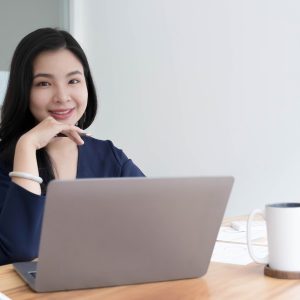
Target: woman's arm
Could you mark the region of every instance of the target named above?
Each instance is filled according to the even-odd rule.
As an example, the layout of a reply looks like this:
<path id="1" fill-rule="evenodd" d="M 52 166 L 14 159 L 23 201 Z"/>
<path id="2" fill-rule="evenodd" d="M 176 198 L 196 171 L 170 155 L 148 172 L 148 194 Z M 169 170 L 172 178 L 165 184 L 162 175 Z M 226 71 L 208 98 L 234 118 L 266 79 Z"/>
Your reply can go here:
<path id="1" fill-rule="evenodd" d="M 58 133 L 63 132 L 71 139 L 78 144 L 84 144 L 79 134 L 84 131 L 75 126 L 58 122 L 53 117 L 48 117 L 22 136 L 21 136 L 16 145 L 14 158 L 13 171 L 18 172 L 24 172 L 35 176 L 39 176 L 37 160 L 36 155 L 36 151 L 48 145 L 51 141 Z M 41 195 L 41 191 L 40 184 L 32 180 L 18 177 L 12 177 L 12 181 L 18 185 L 31 192 L 38 195 Z"/>
<path id="2" fill-rule="evenodd" d="M 25 172 L 31 174 L 35 176 L 39 176 L 39 172 L 38 167 L 36 155 L 36 147 L 24 136 L 19 139 L 17 143 L 15 150 L 13 169 L 15 171 L 21 172 Z M 38 195 L 41 195 L 41 189 L 40 184 L 32 180 L 23 178 L 16 177 L 12 177 L 13 182 L 29 191 Z"/>
<path id="3" fill-rule="evenodd" d="M 27 261 L 37 257 L 40 235 L 41 222 L 44 208 L 45 200 L 45 196 L 40 196 L 30 192 L 16 184 L 10 181 L 8 174 L 0 168 L 0 265 L 6 264 L 18 261 Z"/>
<path id="4" fill-rule="evenodd" d="M 41 196 L 41 192 L 40 185 L 35 181 L 28 179 L 16 177 L 9 178 L 8 171 L 0 167 L 0 265 L 20 261 L 27 261 L 37 257 L 39 244 L 41 225 L 45 201 L 45 196 Z M 75 126 L 61 123 L 50 117 L 41 122 L 36 126 L 22 136 L 18 141 L 15 150 L 13 166 L 13 171 L 18 172 L 24 172 L 35 176 L 39 176 L 36 154 L 37 150 L 48 145 L 51 141 L 58 133 L 62 132 L 78 144 L 84 143 L 78 134 L 84 131 Z"/>

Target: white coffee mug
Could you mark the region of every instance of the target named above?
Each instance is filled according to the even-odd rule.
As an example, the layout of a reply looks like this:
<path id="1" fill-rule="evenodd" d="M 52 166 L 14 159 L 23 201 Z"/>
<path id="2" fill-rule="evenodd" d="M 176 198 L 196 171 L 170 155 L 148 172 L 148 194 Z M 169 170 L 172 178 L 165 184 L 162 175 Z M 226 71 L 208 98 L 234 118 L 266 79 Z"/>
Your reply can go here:
<path id="1" fill-rule="evenodd" d="M 249 252 L 250 255 L 255 262 L 263 264 L 269 264 L 269 267 L 275 270 L 296 272 L 300 271 L 300 203 L 273 203 L 265 206 L 265 210 L 256 209 L 249 215 L 247 226 L 247 240 Z M 255 215 L 261 215 L 265 218 L 267 227 L 268 250 L 268 254 L 266 257 L 260 258 L 255 255 L 252 243 L 252 222 Z"/>

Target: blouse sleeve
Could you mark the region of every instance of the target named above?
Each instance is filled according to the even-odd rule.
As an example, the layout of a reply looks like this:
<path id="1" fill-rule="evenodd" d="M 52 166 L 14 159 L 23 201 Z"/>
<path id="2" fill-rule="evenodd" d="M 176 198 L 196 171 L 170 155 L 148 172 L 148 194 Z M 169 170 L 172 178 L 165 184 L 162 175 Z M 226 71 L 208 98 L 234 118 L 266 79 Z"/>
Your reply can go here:
<path id="1" fill-rule="evenodd" d="M 45 196 L 40 196 L 32 193 L 12 182 L 9 177 L 4 171 L 0 169 L 0 265 L 6 264 L 19 261 L 26 261 L 34 259 L 38 255 L 38 251 L 42 218 L 43 214 L 45 200 Z"/>
<path id="2" fill-rule="evenodd" d="M 116 147 L 109 141 L 113 152 L 116 159 L 120 165 L 121 169 L 121 172 L 120 177 L 145 177 L 145 176 L 141 170 L 134 164 L 132 160 L 128 158 L 122 150 Z"/>

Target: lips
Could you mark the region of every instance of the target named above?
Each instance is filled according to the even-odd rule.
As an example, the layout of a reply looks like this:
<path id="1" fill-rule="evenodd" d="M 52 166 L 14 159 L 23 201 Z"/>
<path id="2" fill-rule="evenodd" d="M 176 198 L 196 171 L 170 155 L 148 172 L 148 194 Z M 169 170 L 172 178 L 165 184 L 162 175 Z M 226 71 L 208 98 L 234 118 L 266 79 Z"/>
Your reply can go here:
<path id="1" fill-rule="evenodd" d="M 56 120 L 61 120 L 69 118 L 73 113 L 74 109 L 75 108 L 70 108 L 72 109 L 66 109 L 50 110 L 49 112 L 53 118 L 58 119 Z"/>

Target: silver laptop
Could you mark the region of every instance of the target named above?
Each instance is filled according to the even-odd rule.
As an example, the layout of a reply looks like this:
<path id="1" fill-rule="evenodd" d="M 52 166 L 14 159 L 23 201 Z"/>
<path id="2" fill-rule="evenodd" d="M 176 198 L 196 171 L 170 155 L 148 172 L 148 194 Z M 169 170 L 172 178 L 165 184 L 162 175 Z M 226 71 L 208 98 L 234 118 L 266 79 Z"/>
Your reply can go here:
<path id="1" fill-rule="evenodd" d="M 53 181 L 49 184 L 43 220 L 38 262 L 23 262 L 14 264 L 15 269 L 34 291 L 42 292 L 112 286 L 192 278 L 203 276 L 207 271 L 219 228 L 221 224 L 233 183 L 233 177 L 195 177 L 193 178 L 140 178 L 82 179 L 71 181 Z"/>

